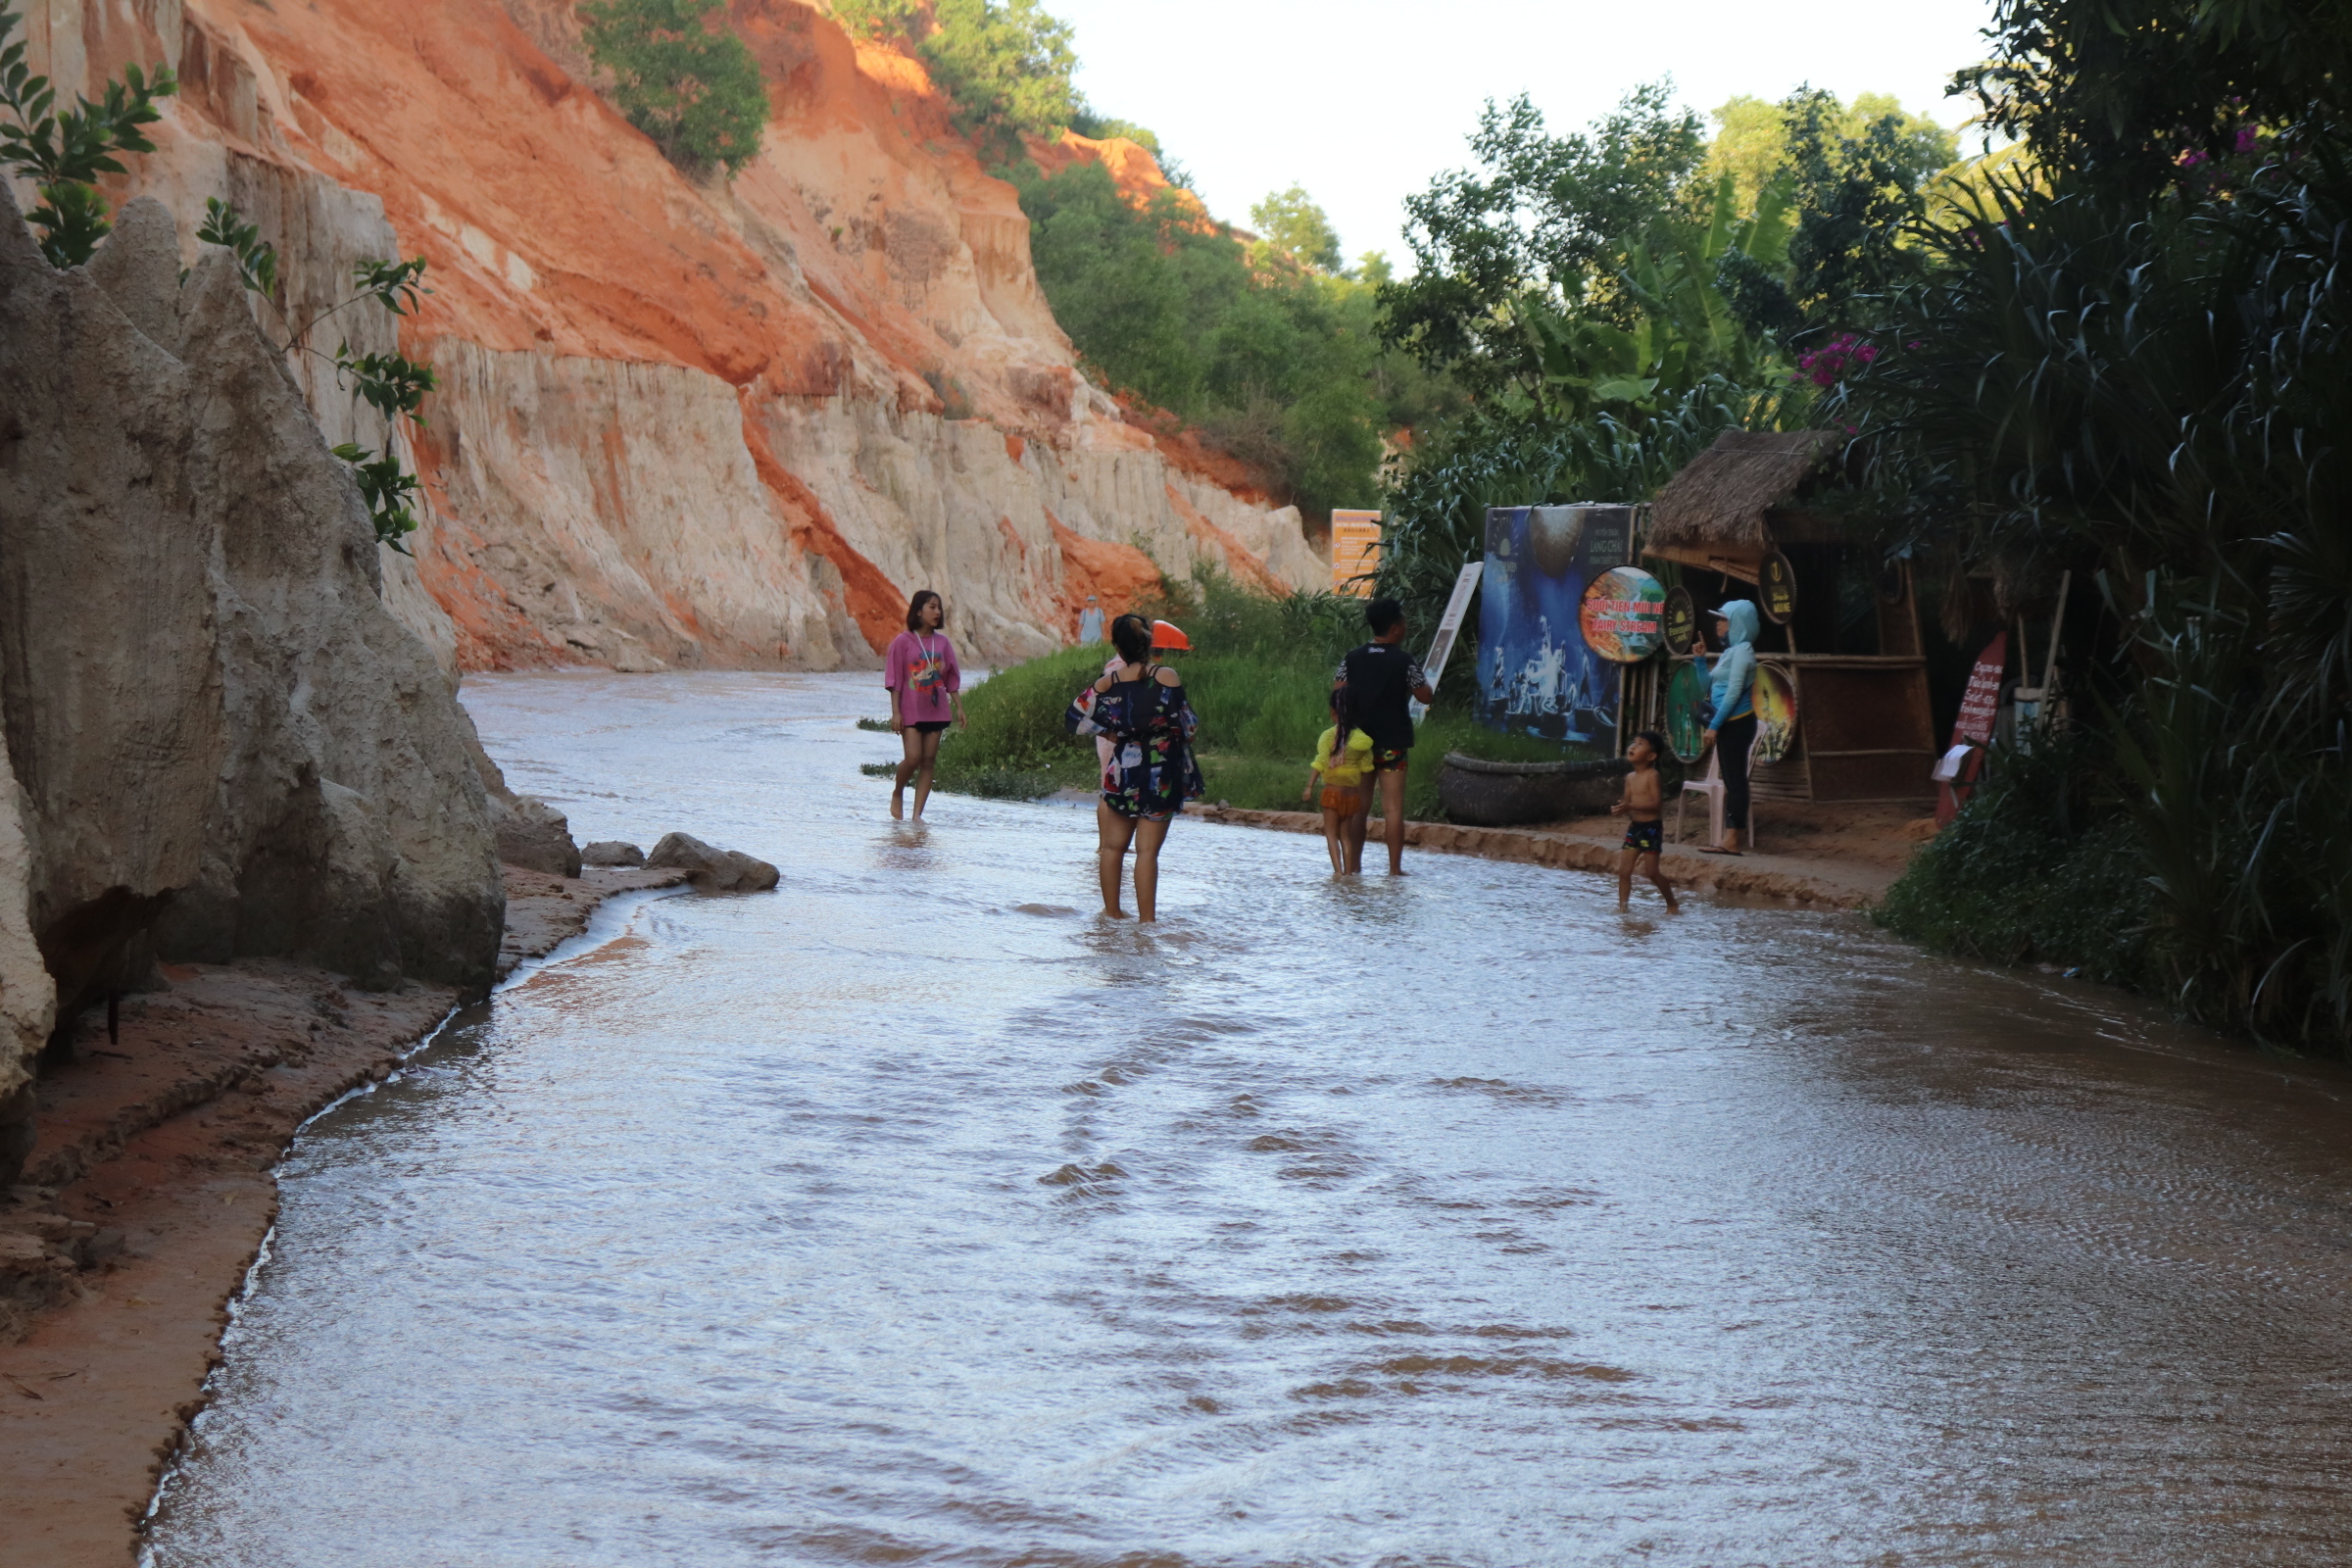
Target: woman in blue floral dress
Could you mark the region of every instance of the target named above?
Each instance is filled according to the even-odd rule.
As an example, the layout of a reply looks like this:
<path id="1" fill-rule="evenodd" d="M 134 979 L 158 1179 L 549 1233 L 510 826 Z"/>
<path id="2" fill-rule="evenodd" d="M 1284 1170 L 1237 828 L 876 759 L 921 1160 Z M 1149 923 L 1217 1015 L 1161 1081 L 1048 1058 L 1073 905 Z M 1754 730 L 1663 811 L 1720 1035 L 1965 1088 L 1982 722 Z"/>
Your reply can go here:
<path id="1" fill-rule="evenodd" d="M 1120 903 L 1121 868 L 1131 841 L 1136 849 L 1135 885 L 1139 920 L 1154 922 L 1158 853 L 1173 817 L 1188 800 L 1199 799 L 1205 790 L 1191 743 L 1199 725 L 1175 669 L 1152 663 L 1152 625 L 1142 616 L 1124 614 L 1111 627 L 1111 638 L 1124 662 L 1077 695 L 1064 718 L 1071 734 L 1103 736 L 1111 741 L 1111 754 L 1104 765 L 1098 813 L 1100 837 L 1099 867 L 1105 916 L 1124 918 Z"/>

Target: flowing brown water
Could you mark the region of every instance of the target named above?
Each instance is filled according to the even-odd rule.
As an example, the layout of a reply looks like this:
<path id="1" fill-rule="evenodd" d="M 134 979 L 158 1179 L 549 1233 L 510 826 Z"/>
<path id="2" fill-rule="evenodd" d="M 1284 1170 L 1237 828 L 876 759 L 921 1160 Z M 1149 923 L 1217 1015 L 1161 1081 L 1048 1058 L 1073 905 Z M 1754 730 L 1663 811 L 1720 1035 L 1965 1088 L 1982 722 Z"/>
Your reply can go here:
<path id="1" fill-rule="evenodd" d="M 1332 883 L 1317 840 L 1180 822 L 1170 838 L 1157 934 L 1091 916 L 1093 821 L 1083 810 L 941 798 L 929 827 L 892 825 L 857 765 L 896 747 L 849 721 L 880 708 L 871 677 L 662 676 L 477 679 L 466 699 L 516 784 L 563 801 L 583 839 L 685 828 L 782 864 L 778 896 L 669 899 L 609 912 L 589 941 L 458 1022 L 403 1076 L 317 1121 L 286 1163 L 281 1225 L 232 1330 L 217 1396 L 158 1508 L 151 1558 L 162 1565 L 1248 1565 L 2329 1563 L 2347 1552 L 2352 1159 L 2343 1079 L 2214 1046 L 2104 992 L 1922 957 L 1855 918 L 1699 903 L 1684 917 L 1619 916 L 1602 879 L 1430 855 L 1406 882 Z"/>

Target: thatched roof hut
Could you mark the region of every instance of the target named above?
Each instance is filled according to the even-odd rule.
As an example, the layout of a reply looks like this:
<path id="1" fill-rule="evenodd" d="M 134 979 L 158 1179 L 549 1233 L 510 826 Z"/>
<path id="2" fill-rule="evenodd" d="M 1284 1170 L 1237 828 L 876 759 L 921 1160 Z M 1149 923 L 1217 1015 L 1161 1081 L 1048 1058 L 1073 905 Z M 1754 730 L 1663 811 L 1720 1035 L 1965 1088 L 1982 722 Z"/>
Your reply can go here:
<path id="1" fill-rule="evenodd" d="M 1767 514 L 1792 501 L 1835 448 L 1837 438 L 1823 431 L 1756 432 L 1729 430 L 1682 470 L 1659 493 L 1653 502 L 1647 544 L 1661 550 L 1726 550 L 1757 555 L 1775 547 Z"/>

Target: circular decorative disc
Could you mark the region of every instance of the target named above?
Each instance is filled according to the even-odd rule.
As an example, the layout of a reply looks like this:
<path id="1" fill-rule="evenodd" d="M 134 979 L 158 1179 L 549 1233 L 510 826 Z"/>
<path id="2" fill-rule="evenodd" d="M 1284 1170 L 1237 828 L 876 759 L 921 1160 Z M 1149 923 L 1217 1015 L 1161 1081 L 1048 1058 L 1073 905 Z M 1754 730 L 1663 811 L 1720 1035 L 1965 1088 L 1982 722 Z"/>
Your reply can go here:
<path id="1" fill-rule="evenodd" d="M 1697 612 L 1694 600 L 1686 586 L 1678 584 L 1667 591 L 1662 612 L 1662 634 L 1667 648 L 1675 656 L 1684 656 L 1690 654 L 1697 634 Z"/>
<path id="2" fill-rule="evenodd" d="M 1637 567 L 1616 567 L 1597 575 L 1586 588 L 1580 607 L 1580 628 L 1586 644 L 1600 658 L 1619 663 L 1636 663 L 1652 656 L 1662 643 L 1661 614 L 1667 589 L 1651 574 Z"/>

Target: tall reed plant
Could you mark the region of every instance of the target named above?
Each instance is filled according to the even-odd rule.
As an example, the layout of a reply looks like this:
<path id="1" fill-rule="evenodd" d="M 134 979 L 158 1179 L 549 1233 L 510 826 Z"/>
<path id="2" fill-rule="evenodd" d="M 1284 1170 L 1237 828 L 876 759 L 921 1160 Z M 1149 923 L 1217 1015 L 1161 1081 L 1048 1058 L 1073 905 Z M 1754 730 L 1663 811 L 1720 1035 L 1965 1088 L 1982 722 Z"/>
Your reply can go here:
<path id="1" fill-rule="evenodd" d="M 2352 1045 L 2352 584 L 2351 356 L 2352 134 L 2311 126 L 2300 160 L 2267 160 L 2252 149 L 2225 187 L 2136 194 L 2067 176 L 1985 182 L 1978 212 L 1920 231 L 1937 265 L 1886 303 L 1886 348 L 1833 395 L 1831 416 L 1860 428 L 1900 547 L 1974 573 L 2011 606 L 2043 594 L 2062 568 L 2102 583 L 2104 611 L 2069 649 L 2077 718 L 2096 740 L 2096 791 L 2080 831 L 2052 841 L 2039 762 L 2015 758 L 1887 899 L 1888 922 L 1945 946 L 1999 956 L 2009 948 L 2089 967 L 2170 1002 L 2185 1015 L 2286 1049 L 2343 1055 Z M 2081 875 L 2080 895 L 2115 931 L 2079 929 L 2064 916 L 2066 878 Z M 2039 870 L 2004 859 L 2004 845 L 2057 857 Z M 2099 881 L 2086 846 L 2114 865 L 2115 879 Z"/>

